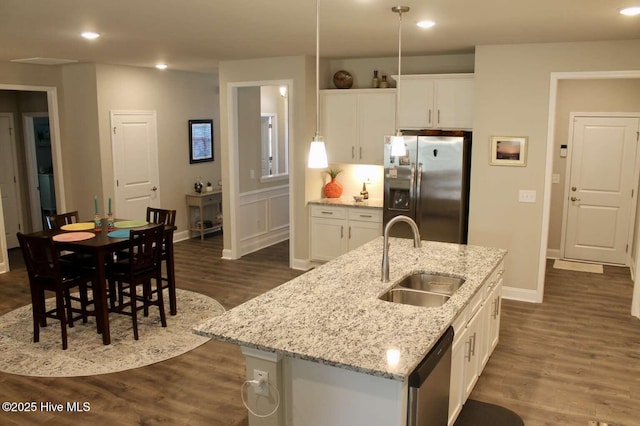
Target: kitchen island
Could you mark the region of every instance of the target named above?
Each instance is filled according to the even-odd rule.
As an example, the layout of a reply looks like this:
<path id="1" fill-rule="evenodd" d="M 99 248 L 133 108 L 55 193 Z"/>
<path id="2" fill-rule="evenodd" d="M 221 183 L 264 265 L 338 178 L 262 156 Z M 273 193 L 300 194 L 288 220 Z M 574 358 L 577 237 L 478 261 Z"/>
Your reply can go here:
<path id="1" fill-rule="evenodd" d="M 390 265 L 390 282 L 381 282 L 381 265 L 383 238 L 380 237 L 196 327 L 195 332 L 205 336 L 240 345 L 247 360 L 247 380 L 253 379 L 255 369 L 269 373 L 269 397 L 250 399 L 249 403 L 258 414 L 269 414 L 278 404 L 278 410 L 268 419 L 261 419 L 261 424 L 369 424 L 402 425 L 406 423 L 407 378 L 445 331 L 485 289 L 487 280 L 502 263 L 506 251 L 501 249 L 423 241 L 421 248 L 414 248 L 411 240 L 391 238 L 389 251 Z M 436 308 L 426 308 L 381 301 L 379 297 L 404 277 L 416 272 L 430 272 L 465 278 L 465 282 L 443 306 Z M 250 423 L 257 418 L 250 414 Z"/>

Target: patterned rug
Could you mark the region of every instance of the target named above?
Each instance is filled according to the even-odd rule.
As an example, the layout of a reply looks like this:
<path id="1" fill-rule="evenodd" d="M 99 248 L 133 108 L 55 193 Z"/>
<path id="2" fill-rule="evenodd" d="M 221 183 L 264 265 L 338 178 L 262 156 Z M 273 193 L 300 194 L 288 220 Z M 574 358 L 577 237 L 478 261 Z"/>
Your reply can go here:
<path id="1" fill-rule="evenodd" d="M 157 307 L 152 307 L 147 318 L 140 311 L 138 318 L 139 340 L 135 341 L 130 317 L 117 314 L 110 314 L 110 325 L 111 345 L 103 345 L 101 335 L 96 332 L 95 318 L 90 318 L 86 324 L 76 320 L 73 328 L 68 328 L 68 350 L 62 350 L 59 321 L 48 319 L 47 327 L 40 329 L 40 341 L 33 344 L 33 331 L 31 305 L 23 306 L 0 317 L 0 371 L 20 375 L 46 377 L 62 377 L 85 376 L 111 373 L 141 367 L 172 358 L 196 348 L 210 339 L 192 333 L 193 326 L 224 312 L 224 308 L 212 298 L 190 291 L 177 289 L 177 302 L 178 312 L 176 316 L 168 315 L 168 303 L 165 303 L 167 311 L 167 328 L 161 326 Z M 47 299 L 47 306 L 54 306 L 55 298 Z M 165 290 L 164 298 L 168 301 L 168 295 Z"/>

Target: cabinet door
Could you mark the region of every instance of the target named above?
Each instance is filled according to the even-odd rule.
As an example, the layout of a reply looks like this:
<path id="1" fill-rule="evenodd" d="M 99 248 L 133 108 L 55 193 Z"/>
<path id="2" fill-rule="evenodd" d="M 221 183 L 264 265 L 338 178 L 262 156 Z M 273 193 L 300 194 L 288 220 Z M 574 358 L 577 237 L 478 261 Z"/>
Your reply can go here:
<path id="1" fill-rule="evenodd" d="M 490 356 L 497 345 L 499 340 L 499 334 L 501 314 L 501 293 L 503 282 L 502 278 L 500 278 L 497 284 L 489 297 L 489 301 L 491 302 L 490 311 L 488 317 L 488 325 L 487 329 L 488 333 L 487 338 L 488 351 L 488 356 Z"/>
<path id="2" fill-rule="evenodd" d="M 311 217 L 311 256 L 312 260 L 323 261 L 328 261 L 341 255 L 346 251 L 346 241 L 345 234 L 347 221 L 343 219 L 334 219 Z"/>
<path id="3" fill-rule="evenodd" d="M 474 78 L 458 78 L 454 79 L 435 79 L 435 93 L 436 105 L 434 121 L 434 127 L 454 129 L 471 129 L 473 125 Z"/>
<path id="4" fill-rule="evenodd" d="M 469 322 L 467 326 L 467 338 L 465 344 L 464 389 L 464 402 L 468 398 L 476 383 L 479 376 L 480 370 L 479 350 L 483 337 L 483 310 L 479 309 Z"/>
<path id="5" fill-rule="evenodd" d="M 420 129 L 433 127 L 434 103 L 434 79 L 409 79 L 401 77 L 400 88 L 399 124 L 401 129 Z"/>
<path id="6" fill-rule="evenodd" d="M 461 410 L 464 402 L 465 389 L 464 380 L 464 372 L 466 360 L 465 357 L 466 353 L 467 329 L 463 328 L 461 335 L 455 336 L 452 348 L 452 360 L 450 382 L 449 409 L 448 426 L 453 425 Z"/>
<path id="7" fill-rule="evenodd" d="M 329 93 L 325 94 L 321 94 L 321 116 L 322 128 L 321 132 L 325 140 L 325 144 L 329 163 L 353 163 L 356 159 L 356 146 L 358 134 L 357 119 L 357 107 L 358 95 L 350 93 Z"/>
<path id="8" fill-rule="evenodd" d="M 384 139 L 384 135 L 393 135 L 395 132 L 395 93 L 388 93 L 364 94 L 359 95 L 358 105 L 359 133 L 358 138 L 359 146 L 357 146 L 356 161 L 363 164 L 383 165 Z"/>
<path id="9" fill-rule="evenodd" d="M 352 250 L 382 235 L 382 227 L 381 223 L 357 221 L 349 221 L 348 238 L 348 250 Z"/>

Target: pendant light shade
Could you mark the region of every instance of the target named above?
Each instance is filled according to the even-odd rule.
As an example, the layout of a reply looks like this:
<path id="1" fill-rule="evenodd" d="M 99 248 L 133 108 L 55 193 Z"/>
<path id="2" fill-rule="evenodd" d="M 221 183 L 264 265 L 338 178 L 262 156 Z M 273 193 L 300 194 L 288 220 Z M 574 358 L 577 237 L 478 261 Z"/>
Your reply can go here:
<path id="1" fill-rule="evenodd" d="M 396 115 L 395 117 L 396 131 L 395 135 L 391 138 L 391 156 L 406 156 L 406 148 L 402 134 L 399 127 L 400 90 L 401 80 L 401 51 L 402 29 L 402 14 L 407 12 L 411 9 L 406 6 L 395 6 L 391 9 L 393 13 L 397 13 L 399 18 L 398 35 L 398 77 L 396 87 Z"/>
<path id="2" fill-rule="evenodd" d="M 316 0 L 316 132 L 314 137 L 311 142 L 310 147 L 308 161 L 308 168 L 324 168 L 328 167 L 327 155 L 324 141 L 319 132 L 319 53 L 319 8 L 320 0 Z"/>
<path id="3" fill-rule="evenodd" d="M 328 167 L 327 155 L 324 142 L 319 134 L 316 135 L 311 142 L 310 147 L 308 161 L 308 168 L 324 168 Z"/>

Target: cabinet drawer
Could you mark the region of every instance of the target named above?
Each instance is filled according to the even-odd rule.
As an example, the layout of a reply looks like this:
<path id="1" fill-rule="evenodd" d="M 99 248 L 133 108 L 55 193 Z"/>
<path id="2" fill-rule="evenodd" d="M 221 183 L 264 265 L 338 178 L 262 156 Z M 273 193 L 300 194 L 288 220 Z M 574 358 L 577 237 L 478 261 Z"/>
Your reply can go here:
<path id="1" fill-rule="evenodd" d="M 346 208 L 342 207 L 327 206 L 317 205 L 311 205 L 311 217 L 319 217 L 340 219 L 344 219 L 347 217 Z"/>
<path id="2" fill-rule="evenodd" d="M 206 196 L 202 198 L 202 204 L 204 205 L 218 203 L 220 199 L 220 197 L 219 195 L 215 195 L 211 194 L 213 195 Z"/>
<path id="3" fill-rule="evenodd" d="M 377 209 L 363 208 L 358 207 L 356 208 L 348 208 L 348 218 L 349 220 L 373 222 L 382 223 L 382 210 Z"/>

